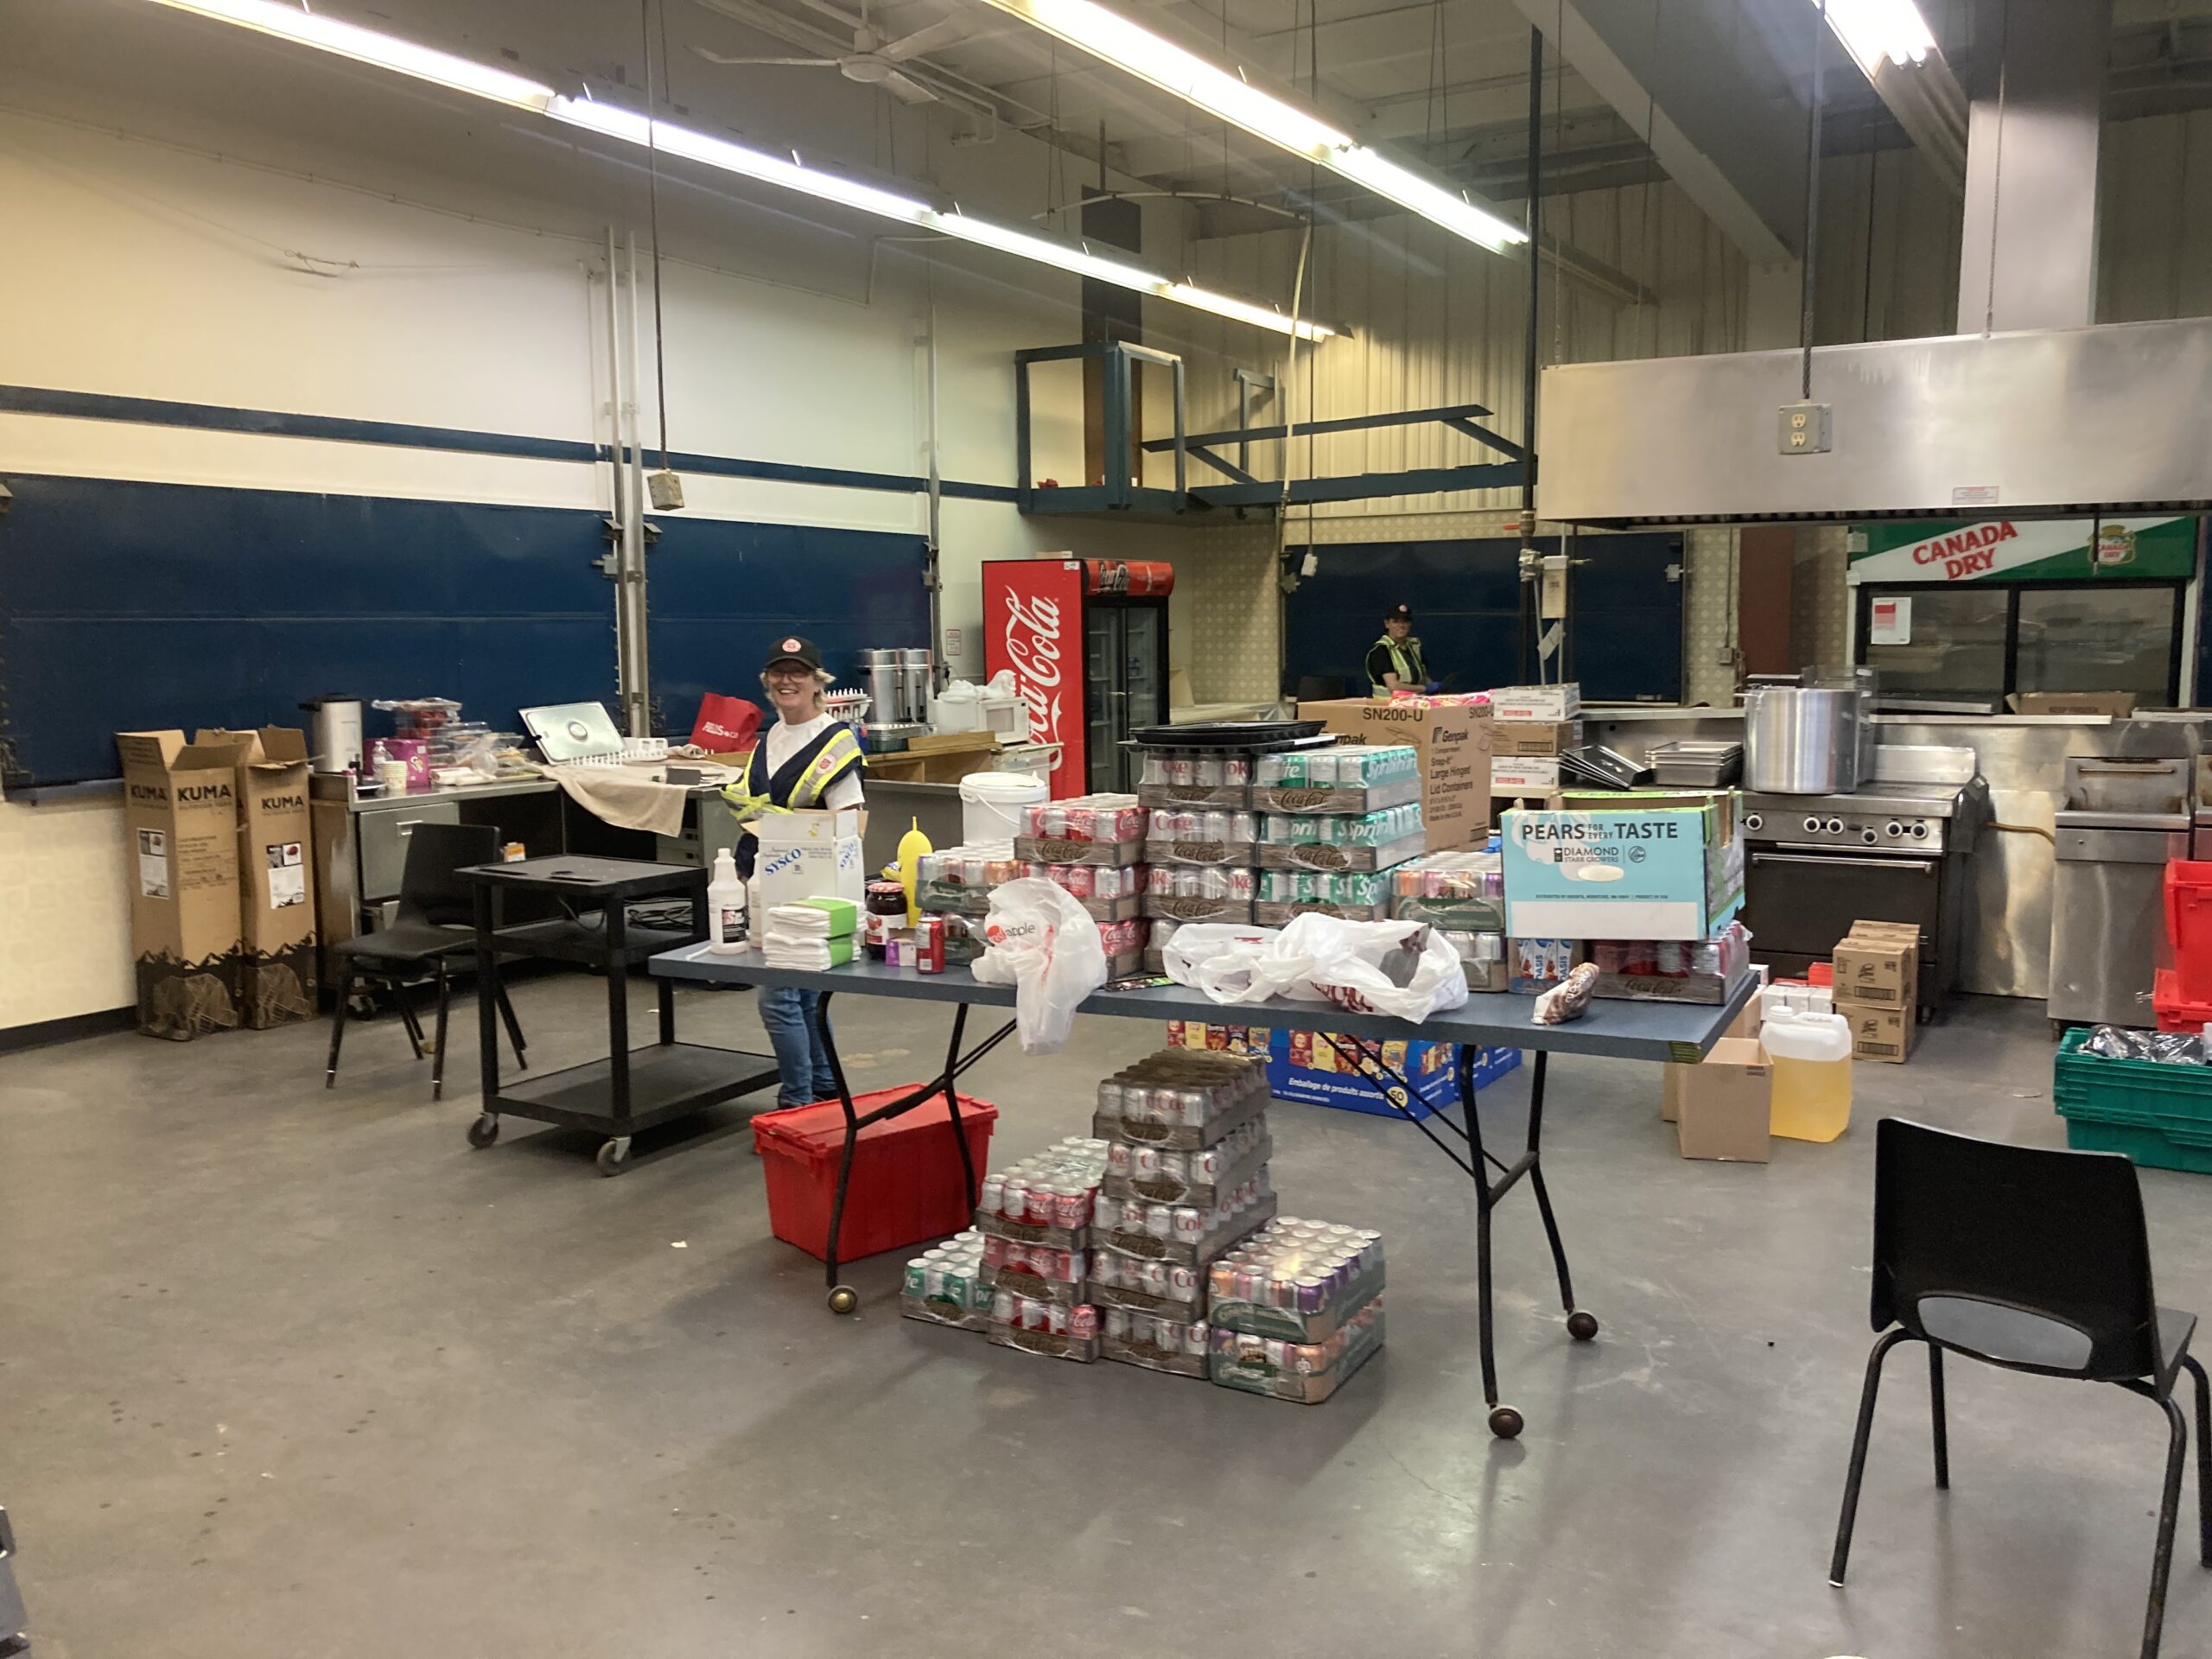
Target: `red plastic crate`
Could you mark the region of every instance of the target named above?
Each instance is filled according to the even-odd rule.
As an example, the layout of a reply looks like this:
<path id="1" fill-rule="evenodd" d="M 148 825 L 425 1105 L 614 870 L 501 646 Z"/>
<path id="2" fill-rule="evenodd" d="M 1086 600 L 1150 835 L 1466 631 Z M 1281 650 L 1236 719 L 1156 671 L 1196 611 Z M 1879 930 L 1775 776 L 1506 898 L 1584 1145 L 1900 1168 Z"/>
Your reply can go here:
<path id="1" fill-rule="evenodd" d="M 1832 987 L 1834 983 L 1834 969 L 1832 962 L 1815 962 L 1808 965 L 1807 983 L 1817 987 Z"/>
<path id="2" fill-rule="evenodd" d="M 2155 969 L 2152 1003 L 2160 1031 L 2196 1033 L 2212 1022 L 2212 1001 L 2196 1001 L 2183 995 L 2176 970 L 2164 968 Z"/>
<path id="3" fill-rule="evenodd" d="M 2179 999 L 2196 1004 L 2212 1003 L 2212 861 L 2173 860 L 2166 864 L 2164 887 L 2167 937 L 2173 953 L 2175 986 Z"/>
<path id="4" fill-rule="evenodd" d="M 966 1188 L 941 1090 L 903 1115 L 864 1128 L 859 1135 L 839 1239 L 838 1260 L 849 1262 L 961 1231 L 970 1224 L 977 1193 Z M 835 1100 L 762 1114 L 752 1120 L 756 1147 L 761 1156 L 772 1231 L 777 1237 L 826 1262 L 831 1209 L 847 1132 L 842 1109 Z M 993 1104 L 961 1093 L 958 1103 L 974 1170 L 981 1179 L 998 1111 Z M 913 1092 L 921 1084 L 906 1083 L 856 1097 L 855 1107 L 861 1116 Z"/>

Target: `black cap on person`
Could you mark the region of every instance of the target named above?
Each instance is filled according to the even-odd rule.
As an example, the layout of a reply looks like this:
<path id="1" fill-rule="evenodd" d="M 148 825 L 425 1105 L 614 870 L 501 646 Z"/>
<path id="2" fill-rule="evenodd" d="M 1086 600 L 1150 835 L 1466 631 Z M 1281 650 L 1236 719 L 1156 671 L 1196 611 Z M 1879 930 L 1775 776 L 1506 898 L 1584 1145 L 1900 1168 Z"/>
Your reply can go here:
<path id="1" fill-rule="evenodd" d="M 787 635 L 773 643 L 765 668 L 772 669 L 780 663 L 796 661 L 812 671 L 818 672 L 823 669 L 819 648 L 811 641 L 796 635 Z"/>

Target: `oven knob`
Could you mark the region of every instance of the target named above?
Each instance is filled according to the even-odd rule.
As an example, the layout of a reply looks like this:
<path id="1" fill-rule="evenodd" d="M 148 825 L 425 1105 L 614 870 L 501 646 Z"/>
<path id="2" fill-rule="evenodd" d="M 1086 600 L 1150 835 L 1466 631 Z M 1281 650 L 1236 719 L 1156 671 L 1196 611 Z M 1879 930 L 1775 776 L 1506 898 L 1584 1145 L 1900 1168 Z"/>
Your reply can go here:
<path id="1" fill-rule="evenodd" d="M 1877 843 L 1878 838 L 1877 831 L 1870 826 L 1863 830 L 1861 833 L 1862 839 L 1866 843 L 1870 845 Z"/>
<path id="2" fill-rule="evenodd" d="M 1757 813 L 1746 814 L 1743 820 L 1743 827 L 1749 831 L 1757 831 L 1763 828 L 1763 817 Z"/>
<path id="3" fill-rule="evenodd" d="M 1843 832 L 1844 825 L 1840 817 L 1830 817 L 1824 827 L 1829 835 L 1839 835 Z"/>
<path id="4" fill-rule="evenodd" d="M 1821 821 L 1816 817 L 1808 817 L 1803 823 L 1803 830 L 1808 833 L 1818 833 L 1821 829 Z"/>
<path id="5" fill-rule="evenodd" d="M 1892 838 L 1901 837 L 1905 832 L 1904 825 L 1900 823 L 1893 820 L 1886 824 L 1886 834 Z"/>
<path id="6" fill-rule="evenodd" d="M 1916 839 L 1925 839 L 1929 834 L 1928 825 L 1924 823 L 1916 823 L 1911 826 L 1910 834 Z"/>

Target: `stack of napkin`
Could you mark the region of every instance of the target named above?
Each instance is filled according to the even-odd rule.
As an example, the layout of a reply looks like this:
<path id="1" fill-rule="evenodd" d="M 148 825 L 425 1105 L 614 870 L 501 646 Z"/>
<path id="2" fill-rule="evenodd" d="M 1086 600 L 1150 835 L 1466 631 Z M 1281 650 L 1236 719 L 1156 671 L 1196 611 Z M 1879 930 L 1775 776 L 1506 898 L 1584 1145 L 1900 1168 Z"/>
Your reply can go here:
<path id="1" fill-rule="evenodd" d="M 854 955 L 859 908 L 849 900 L 830 897 L 814 897 L 795 903 L 771 907 L 766 913 L 767 929 L 763 944 L 763 959 L 769 967 L 823 971 L 850 963 Z"/>

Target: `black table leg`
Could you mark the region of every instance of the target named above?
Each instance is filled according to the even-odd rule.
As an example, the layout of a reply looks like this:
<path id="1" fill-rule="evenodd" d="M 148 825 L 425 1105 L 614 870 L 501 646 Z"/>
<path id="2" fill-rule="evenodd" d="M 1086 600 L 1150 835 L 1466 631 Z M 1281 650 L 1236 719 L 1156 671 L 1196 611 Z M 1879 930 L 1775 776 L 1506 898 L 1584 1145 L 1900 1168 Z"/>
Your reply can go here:
<path id="1" fill-rule="evenodd" d="M 658 1041 L 662 1046 L 673 1046 L 675 1039 L 674 981 L 663 976 L 658 982 Z"/>
<path id="2" fill-rule="evenodd" d="M 596 1155 L 596 1165 L 602 1175 L 614 1176 L 626 1167 L 632 1144 L 627 1125 L 632 1109 L 627 996 L 628 966 L 624 957 L 626 916 L 624 900 L 610 899 L 603 908 L 604 969 L 607 979 L 609 1041 L 611 1117 L 621 1128 L 602 1144 Z"/>
<path id="3" fill-rule="evenodd" d="M 469 1143 L 479 1149 L 490 1146 L 498 1136 L 499 1068 L 497 1005 L 504 1002 L 504 989 L 499 976 L 497 953 L 494 948 L 495 896 L 487 883 L 474 883 L 473 901 L 480 1041 L 480 1113 L 467 1132 Z"/>
<path id="4" fill-rule="evenodd" d="M 957 1077 L 959 1053 L 969 1004 L 957 1005 L 942 1081 L 948 1109 L 949 1120 L 958 1151 L 964 1182 L 963 1208 L 972 1211 L 979 1195 L 972 1154 L 967 1141 L 957 1098 Z"/>
<path id="5" fill-rule="evenodd" d="M 842 1224 L 861 1123 L 826 1015 L 833 993 L 824 992 L 817 1007 L 819 1036 L 830 1066 L 846 1122 L 846 1133 L 841 1155 L 825 1247 L 825 1281 L 829 1287 L 829 1305 L 834 1313 L 849 1313 L 857 1307 L 857 1294 L 838 1281 Z"/>

